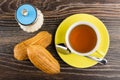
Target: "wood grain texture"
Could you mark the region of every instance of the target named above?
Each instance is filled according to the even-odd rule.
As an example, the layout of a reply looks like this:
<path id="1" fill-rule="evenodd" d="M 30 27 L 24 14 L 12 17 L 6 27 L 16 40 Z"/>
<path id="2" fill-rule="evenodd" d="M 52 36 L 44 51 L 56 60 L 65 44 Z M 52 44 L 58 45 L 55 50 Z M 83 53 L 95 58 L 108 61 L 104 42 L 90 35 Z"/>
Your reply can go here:
<path id="1" fill-rule="evenodd" d="M 28 80 L 120 80 L 120 0 L 0 0 L 0 74 L 0 80 Z M 29 60 L 27 61 L 18 61 L 13 58 L 13 49 L 16 44 L 28 38 L 33 36 L 39 32 L 39 31 L 46 30 L 52 34 L 54 39 L 55 31 L 62 20 L 71 15 L 78 13 L 86 13 L 91 14 L 97 17 L 103 21 L 110 34 L 110 47 L 108 53 L 106 57 L 109 61 L 107 65 L 101 65 L 97 64 L 97 65 L 87 69 L 82 69 L 74 68 L 70 66 L 63 62 L 57 54 L 55 50 L 54 44 L 54 40 L 53 40 L 51 45 L 47 48 L 52 54 L 59 62 L 61 66 L 61 73 L 57 75 L 49 75 L 45 74 L 37 69 L 31 64 Z M 19 5 L 23 4 L 25 3 L 29 3 L 33 5 L 42 11 L 45 19 L 43 27 L 38 31 L 34 33 L 27 33 L 20 29 L 20 28 L 15 19 L 15 11 Z"/>

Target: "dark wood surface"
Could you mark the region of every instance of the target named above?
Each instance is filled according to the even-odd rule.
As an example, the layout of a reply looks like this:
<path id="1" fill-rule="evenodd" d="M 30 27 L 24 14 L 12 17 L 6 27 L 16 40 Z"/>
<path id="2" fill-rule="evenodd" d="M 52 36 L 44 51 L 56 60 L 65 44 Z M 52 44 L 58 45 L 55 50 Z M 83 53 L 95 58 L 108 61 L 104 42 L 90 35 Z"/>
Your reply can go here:
<path id="1" fill-rule="evenodd" d="M 120 80 L 120 0 L 0 0 L 0 80 Z M 71 15 L 78 13 L 86 13 L 91 14 L 97 17 L 103 21 L 110 34 L 110 45 L 108 53 L 106 57 L 108 60 L 108 64 L 106 65 L 101 65 L 97 64 L 97 65 L 87 69 L 80 69 L 72 67 L 63 62 L 58 55 L 55 50 L 54 44 L 54 40 L 53 39 L 52 44 L 48 47 L 48 49 L 52 54 L 59 62 L 61 66 L 61 73 L 57 75 L 49 75 L 44 73 L 37 69 L 31 64 L 29 60 L 25 61 L 17 61 L 13 56 L 13 49 L 16 44 L 38 33 L 39 31 L 46 30 L 52 34 L 54 39 L 55 32 L 58 26 L 61 22 L 62 20 Z M 34 33 L 27 33 L 22 30 L 17 23 L 15 19 L 15 11 L 19 5 L 23 4 L 24 3 L 29 3 L 40 9 L 43 12 L 45 20 L 42 29 Z"/>

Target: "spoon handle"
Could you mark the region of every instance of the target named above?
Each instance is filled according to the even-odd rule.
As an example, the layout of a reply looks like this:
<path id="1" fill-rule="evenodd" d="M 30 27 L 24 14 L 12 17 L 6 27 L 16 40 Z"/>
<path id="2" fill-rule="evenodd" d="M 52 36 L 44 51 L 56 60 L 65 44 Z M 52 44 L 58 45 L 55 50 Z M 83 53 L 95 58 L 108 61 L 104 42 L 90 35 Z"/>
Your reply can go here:
<path id="1" fill-rule="evenodd" d="M 57 50 L 62 53 L 68 55 L 66 54 L 71 54 L 71 51 L 63 44 L 58 44 L 60 45 L 56 45 Z M 89 56 L 84 56 L 86 57 L 93 60 L 99 62 L 97 63 L 104 64 L 104 66 L 107 62 L 108 61 L 104 58 L 98 58 L 91 56 L 87 55 Z M 101 53 L 101 55 L 102 55 L 102 54 Z"/>
<path id="2" fill-rule="evenodd" d="M 103 58 L 102 60 L 102 58 L 98 58 L 90 56 L 84 56 L 86 57 L 96 61 L 101 64 L 105 64 L 104 65 L 108 62 L 107 59 Z"/>

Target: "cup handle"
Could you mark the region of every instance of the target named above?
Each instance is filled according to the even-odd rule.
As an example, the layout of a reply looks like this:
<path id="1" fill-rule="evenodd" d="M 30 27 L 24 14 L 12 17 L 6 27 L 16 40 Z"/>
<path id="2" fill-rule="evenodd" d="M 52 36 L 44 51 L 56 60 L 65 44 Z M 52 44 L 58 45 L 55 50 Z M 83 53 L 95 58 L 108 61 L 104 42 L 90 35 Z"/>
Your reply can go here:
<path id="1" fill-rule="evenodd" d="M 95 51 L 102 56 L 104 56 L 104 53 L 101 51 L 97 51 L 99 50 Z"/>
<path id="2" fill-rule="evenodd" d="M 96 59 L 98 58 L 95 59 L 100 63 L 105 64 L 108 62 L 107 59 L 104 58 L 104 57 L 100 59 Z M 105 56 L 103 52 L 102 51 L 98 51 L 98 49 L 96 52 L 101 55 L 101 56 Z"/>

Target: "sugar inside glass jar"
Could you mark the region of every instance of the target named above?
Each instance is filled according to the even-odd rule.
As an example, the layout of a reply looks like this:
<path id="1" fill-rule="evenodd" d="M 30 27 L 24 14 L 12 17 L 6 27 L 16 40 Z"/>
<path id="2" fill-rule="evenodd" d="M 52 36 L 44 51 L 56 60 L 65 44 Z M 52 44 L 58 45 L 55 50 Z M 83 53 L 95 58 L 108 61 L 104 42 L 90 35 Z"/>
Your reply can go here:
<path id="1" fill-rule="evenodd" d="M 28 4 L 24 4 L 20 6 L 19 6 L 17 10 L 16 11 L 16 19 L 18 23 L 20 26 L 20 28 L 27 32 L 34 32 L 38 30 L 42 27 L 44 19 L 43 16 L 42 12 L 38 9 L 33 6 L 33 5 Z"/>

